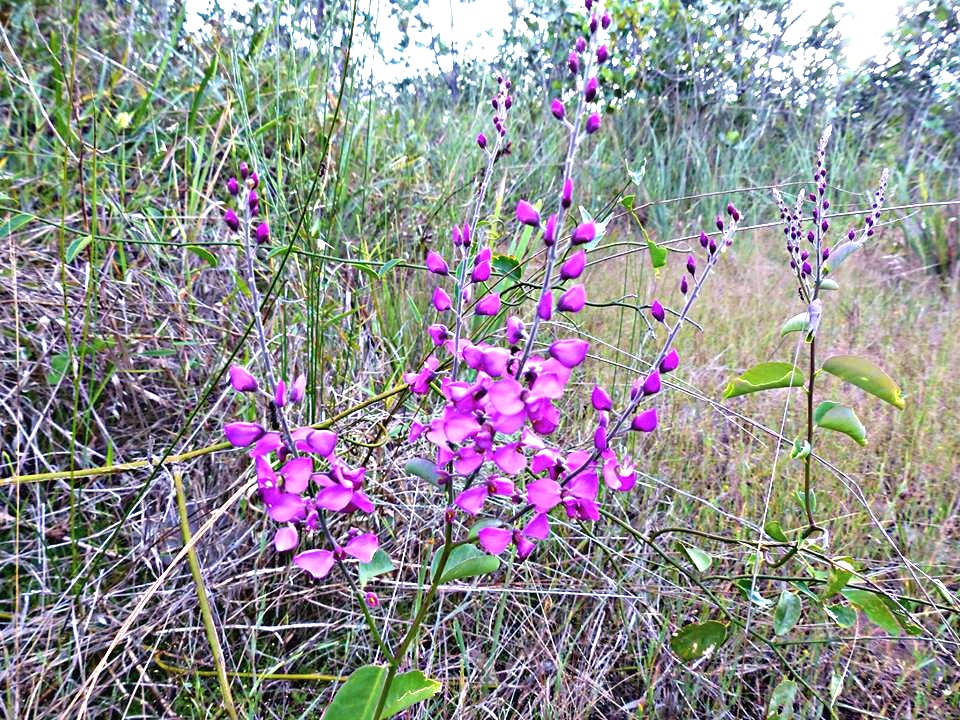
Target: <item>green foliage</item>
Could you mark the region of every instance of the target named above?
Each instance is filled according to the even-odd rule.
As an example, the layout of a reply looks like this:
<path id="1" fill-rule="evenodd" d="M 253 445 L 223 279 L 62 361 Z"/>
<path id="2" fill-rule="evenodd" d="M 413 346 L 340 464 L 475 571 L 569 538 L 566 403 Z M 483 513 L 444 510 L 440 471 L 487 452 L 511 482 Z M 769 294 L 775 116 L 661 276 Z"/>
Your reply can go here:
<path id="1" fill-rule="evenodd" d="M 698 659 L 722 646 L 727 637 L 727 626 L 719 621 L 710 620 L 702 623 L 694 623 L 686 625 L 673 635 L 670 641 L 670 648 L 683 660 L 689 662 Z"/>
<path id="2" fill-rule="evenodd" d="M 489 574 L 494 572 L 500 568 L 500 560 L 496 557 L 483 552 L 470 542 L 456 546 L 451 551 L 439 580 L 440 584 L 455 580 Z M 435 575 L 443 549 L 437 549 L 431 564 L 431 578 Z"/>
<path id="3" fill-rule="evenodd" d="M 805 382 L 802 372 L 793 364 L 782 362 L 769 362 L 756 365 L 729 383 L 724 390 L 723 396 L 728 399 L 755 392 L 773 389 L 802 386 Z"/>
<path id="4" fill-rule="evenodd" d="M 819 404 L 814 411 L 813 420 L 816 425 L 825 429 L 833 430 L 847 435 L 863 446 L 867 444 L 866 431 L 863 425 L 853 410 L 847 406 L 831 401 L 824 401 Z"/>
<path id="5" fill-rule="evenodd" d="M 789 632 L 796 624 L 799 620 L 802 608 L 802 604 L 799 596 L 795 593 L 785 590 L 781 594 L 774 611 L 773 627 L 776 635 L 783 635 Z"/>
<path id="6" fill-rule="evenodd" d="M 367 665 L 356 669 L 339 689 L 323 715 L 323 720 L 384 720 L 419 702 L 428 699 L 440 691 L 441 687 L 440 683 L 427 677 L 419 670 L 397 674 L 392 680 L 382 711 L 375 717 L 380 695 L 388 675 L 389 668 L 385 665 Z"/>
<path id="7" fill-rule="evenodd" d="M 358 570 L 358 583 L 362 590 L 372 578 L 394 571 L 394 566 L 392 560 L 386 552 L 379 548 L 374 554 L 369 563 L 360 563 Z"/>
<path id="8" fill-rule="evenodd" d="M 905 405 L 900 389 L 896 384 L 882 369 L 866 358 L 846 355 L 838 355 L 830 358 L 823 365 L 823 370 L 852 384 L 902 410 Z"/>

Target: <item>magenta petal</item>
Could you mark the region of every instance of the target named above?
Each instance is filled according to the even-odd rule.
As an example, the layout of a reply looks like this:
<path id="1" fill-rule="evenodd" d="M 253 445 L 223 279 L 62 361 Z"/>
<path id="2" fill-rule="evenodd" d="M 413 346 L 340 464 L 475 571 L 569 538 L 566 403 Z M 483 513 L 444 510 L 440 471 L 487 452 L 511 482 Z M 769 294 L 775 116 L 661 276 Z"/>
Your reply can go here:
<path id="1" fill-rule="evenodd" d="M 654 395 L 661 391 L 661 381 L 659 373 L 656 370 L 648 376 L 643 385 L 643 391 L 645 395 Z"/>
<path id="2" fill-rule="evenodd" d="M 557 482 L 549 478 L 543 478 L 527 485 L 527 500 L 535 506 L 539 512 L 547 512 L 559 504 L 561 497 L 561 487 Z"/>
<path id="3" fill-rule="evenodd" d="M 595 410 L 600 411 L 608 411 L 612 409 L 612 401 L 609 395 L 603 387 L 598 385 L 595 385 L 592 392 L 591 399 L 592 404 Z"/>
<path id="4" fill-rule="evenodd" d="M 448 412 L 448 414 L 443 425 L 444 433 L 446 437 L 450 442 L 461 443 L 469 437 L 480 430 L 480 426 L 476 419 L 471 415 L 452 414 Z"/>
<path id="5" fill-rule="evenodd" d="M 481 529 L 478 533 L 478 538 L 481 545 L 487 552 L 493 555 L 498 555 L 504 552 L 511 542 L 513 537 L 512 531 L 502 528 L 489 527 Z"/>
<path id="6" fill-rule="evenodd" d="M 493 455 L 493 459 L 497 466 L 505 473 L 509 475 L 515 475 L 521 472 L 525 469 L 527 463 L 526 458 L 518 449 L 517 444 L 509 444 L 496 449 Z"/>
<path id="7" fill-rule="evenodd" d="M 488 494 L 486 486 L 482 485 L 478 485 L 462 492 L 455 498 L 455 504 L 468 514 L 474 516 L 481 512 Z"/>
<path id="8" fill-rule="evenodd" d="M 283 465 L 280 472 L 285 481 L 284 487 L 288 492 L 297 493 L 302 493 L 307 487 L 311 475 L 313 471 L 313 461 L 311 457 L 305 456 L 292 459 Z"/>
<path id="9" fill-rule="evenodd" d="M 660 371 L 663 373 L 667 373 L 676 369 L 679 365 L 680 359 L 676 349 L 671 349 L 664 357 L 660 364 Z"/>
<path id="10" fill-rule="evenodd" d="M 341 511 L 353 500 L 354 491 L 341 485 L 333 485 L 321 491 L 316 498 L 316 503 L 318 507 L 333 511 Z"/>
<path id="11" fill-rule="evenodd" d="M 278 552 L 285 552 L 296 548 L 299 539 L 296 527 L 290 524 L 278 529 L 275 534 L 274 539 L 274 543 L 275 547 Z"/>
<path id="12" fill-rule="evenodd" d="M 538 212 L 530 203 L 525 200 L 520 200 L 517 205 L 516 210 L 516 217 L 519 222 L 523 224 L 532 226 L 539 227 L 540 223 L 540 216 Z"/>
<path id="13" fill-rule="evenodd" d="M 254 458 L 262 457 L 281 448 L 283 444 L 279 433 L 275 432 L 267 433 L 257 441 L 249 455 Z"/>
<path id="14" fill-rule="evenodd" d="M 367 495 L 361 490 L 356 490 L 353 494 L 349 508 L 357 510 L 366 514 L 372 513 L 374 509 L 374 505 Z"/>
<path id="15" fill-rule="evenodd" d="M 304 500 L 298 495 L 290 493 L 280 492 L 264 496 L 270 498 L 267 508 L 267 513 L 270 518 L 277 522 L 288 522 L 296 520 L 302 520 L 306 515 L 306 510 Z"/>
<path id="16" fill-rule="evenodd" d="M 305 395 L 307 378 L 305 374 L 301 373 L 295 380 L 291 387 L 288 396 L 291 403 L 299 403 L 304 399 Z"/>
<path id="17" fill-rule="evenodd" d="M 482 316 L 494 316 L 500 311 L 501 305 L 501 297 L 497 294 L 491 294 L 482 298 L 475 306 L 475 314 Z"/>
<path id="18" fill-rule="evenodd" d="M 433 273 L 440 275 L 447 275 L 449 271 L 448 266 L 444 258 L 431 249 L 427 254 L 426 259 L 426 265 L 428 270 Z"/>
<path id="19" fill-rule="evenodd" d="M 443 312 L 449 310 L 452 306 L 452 302 L 446 291 L 439 287 L 436 287 L 433 293 L 432 302 L 435 308 L 439 312 Z"/>
<path id="20" fill-rule="evenodd" d="M 293 561 L 296 566 L 306 571 L 317 579 L 322 579 L 329 573 L 334 564 L 334 554 L 328 550 L 316 549 L 303 552 L 295 556 Z"/>
<path id="21" fill-rule="evenodd" d="M 488 482 L 488 493 L 502 496 L 511 497 L 515 494 L 515 486 L 513 481 L 507 478 L 497 477 Z M 493 488 L 489 487 L 492 483 Z"/>
<path id="22" fill-rule="evenodd" d="M 329 457 L 334 451 L 338 438 L 335 432 L 328 430 L 315 430 L 308 434 L 303 445 L 297 443 L 298 449 L 316 454 L 322 457 Z"/>
<path id="23" fill-rule="evenodd" d="M 506 377 L 491 385 L 488 392 L 489 399 L 491 404 L 497 412 L 507 415 L 514 415 L 524 411 L 526 403 L 521 399 L 522 387 L 514 378 Z"/>
<path id="24" fill-rule="evenodd" d="M 348 542 L 344 547 L 344 551 L 348 554 L 364 563 L 369 563 L 379 546 L 379 541 L 377 536 L 372 533 L 366 533 L 356 537 Z"/>
<path id="25" fill-rule="evenodd" d="M 549 355 L 565 367 L 572 368 L 583 362 L 589 349 L 589 342 L 575 338 L 569 338 L 556 341 L 549 346 Z"/>
<path id="26" fill-rule="evenodd" d="M 581 283 L 573 286 L 563 293 L 557 303 L 557 310 L 564 312 L 578 313 L 585 306 L 586 300 L 585 286 Z"/>
<path id="27" fill-rule="evenodd" d="M 581 249 L 569 257 L 563 264 L 560 269 L 560 275 L 561 279 L 566 280 L 578 278 L 582 273 L 585 267 L 586 261 L 586 252 Z"/>
<path id="28" fill-rule="evenodd" d="M 238 421 L 226 424 L 223 429 L 225 435 L 230 444 L 236 447 L 246 447 L 257 441 L 265 434 L 265 430 L 259 425 L 254 423 Z"/>
<path id="29" fill-rule="evenodd" d="M 658 422 L 657 412 L 655 408 L 651 408 L 634 417 L 631 423 L 631 429 L 644 432 L 651 432 L 656 429 Z"/>
<path id="30" fill-rule="evenodd" d="M 545 513 L 537 513 L 526 526 L 523 531 L 526 536 L 541 540 L 548 538 L 549 532 L 549 526 L 548 515 Z"/>
<path id="31" fill-rule="evenodd" d="M 524 560 L 532 553 L 535 548 L 535 543 L 534 543 L 518 533 L 514 536 L 514 540 L 517 551 L 517 556 L 518 560 Z"/>

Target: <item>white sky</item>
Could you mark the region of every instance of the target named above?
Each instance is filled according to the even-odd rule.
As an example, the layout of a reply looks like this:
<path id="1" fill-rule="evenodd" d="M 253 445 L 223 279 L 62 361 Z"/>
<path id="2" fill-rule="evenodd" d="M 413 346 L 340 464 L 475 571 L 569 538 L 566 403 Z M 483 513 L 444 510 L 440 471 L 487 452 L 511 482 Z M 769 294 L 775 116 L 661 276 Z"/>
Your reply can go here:
<path id="1" fill-rule="evenodd" d="M 437 31 L 449 43 L 455 44 L 460 52 L 469 44 L 469 56 L 492 60 L 503 31 L 509 24 L 509 0 L 426 0 L 421 12 L 426 19 L 432 21 Z M 894 26 L 901 0 L 844 0 L 839 28 L 847 41 L 846 55 L 851 66 L 855 67 L 871 57 L 885 54 L 886 49 L 882 42 L 883 35 Z M 390 17 L 390 4 L 384 0 L 367 0 L 381 33 L 381 44 L 388 58 L 396 56 L 395 49 L 400 39 L 396 21 Z M 811 24 L 822 18 L 833 0 L 795 0 L 795 6 L 806 7 L 801 19 L 792 30 L 798 34 L 805 33 Z M 422 68 L 436 69 L 431 51 L 411 45 L 407 52 L 407 59 L 415 70 Z M 210 7 L 212 0 L 186 0 L 189 12 L 187 26 L 194 31 L 200 30 L 202 23 L 197 15 Z M 378 78 L 387 82 L 403 78 L 407 72 L 400 64 L 388 67 L 376 67 Z M 252 0 L 219 0 L 222 8 L 248 8 L 253 4 Z M 380 63 L 368 39 L 359 49 L 368 59 Z"/>

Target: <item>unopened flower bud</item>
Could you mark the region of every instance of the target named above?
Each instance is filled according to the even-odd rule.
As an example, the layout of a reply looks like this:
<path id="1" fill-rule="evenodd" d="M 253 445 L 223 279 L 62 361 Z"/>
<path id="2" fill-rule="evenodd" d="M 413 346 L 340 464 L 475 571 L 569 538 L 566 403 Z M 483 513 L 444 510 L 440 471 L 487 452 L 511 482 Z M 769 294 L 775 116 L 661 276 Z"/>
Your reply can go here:
<path id="1" fill-rule="evenodd" d="M 578 36 L 575 42 L 575 49 L 577 53 L 583 53 L 586 48 L 586 39 L 582 36 Z"/>
<path id="2" fill-rule="evenodd" d="M 688 256 L 686 266 L 687 271 L 689 272 L 691 276 L 695 276 L 696 272 L 696 260 L 692 254 Z"/>
<path id="3" fill-rule="evenodd" d="M 234 365 L 229 368 L 230 385 L 238 392 L 255 392 L 258 388 L 258 383 L 255 377 L 251 373 L 241 366 Z"/>
<path id="4" fill-rule="evenodd" d="M 677 352 L 675 349 L 671 349 L 664 357 L 660 364 L 659 368 L 661 373 L 666 373 L 674 371 L 679 365 L 680 360 Z"/>
<path id="5" fill-rule="evenodd" d="M 276 383 L 273 401 L 275 407 L 280 408 L 284 407 L 286 403 L 286 384 L 284 380 L 280 379 Z"/>
<path id="6" fill-rule="evenodd" d="M 239 192 L 239 184 L 236 177 L 231 177 L 227 183 L 227 188 L 229 193 L 233 196 L 237 196 Z"/>
<path id="7" fill-rule="evenodd" d="M 650 307 L 650 311 L 653 318 L 657 321 L 661 323 L 665 321 L 665 311 L 663 306 L 658 300 L 654 300 Z"/>
<path id="8" fill-rule="evenodd" d="M 269 225 L 265 222 L 261 222 L 257 227 L 255 232 L 256 238 L 256 242 L 259 244 L 266 244 L 269 240 Z"/>
<path id="9" fill-rule="evenodd" d="M 567 65 L 569 69 L 572 74 L 576 74 L 579 69 L 579 59 L 576 53 L 571 52 L 568 57 Z"/>
<path id="10" fill-rule="evenodd" d="M 586 122 L 585 129 L 587 134 L 592 134 L 596 132 L 600 129 L 601 122 L 601 118 L 600 114 L 595 112 L 589 116 Z"/>
<path id="11" fill-rule="evenodd" d="M 592 222 L 588 221 L 577 226 L 572 235 L 571 242 L 574 245 L 590 243 L 596 238 L 596 225 Z"/>
<path id="12" fill-rule="evenodd" d="M 228 209 L 224 214 L 223 218 L 226 225 L 233 231 L 237 231 L 240 224 L 239 219 L 236 214 L 232 209 Z"/>
<path id="13" fill-rule="evenodd" d="M 570 208 L 572 204 L 572 198 L 573 186 L 572 179 L 566 178 L 563 184 L 561 200 L 561 204 L 564 209 Z"/>
<path id="14" fill-rule="evenodd" d="M 598 411 L 609 411 L 613 407 L 611 398 L 605 389 L 599 385 L 595 385 L 591 394 L 591 402 L 594 409 Z"/>
<path id="15" fill-rule="evenodd" d="M 560 276 L 562 280 L 568 280 L 578 278 L 582 273 L 585 267 L 586 256 L 586 252 L 582 249 L 570 255 L 560 268 Z"/>
<path id="16" fill-rule="evenodd" d="M 559 98 L 554 98 L 551 103 L 550 109 L 554 117 L 559 120 L 563 120 L 565 116 L 565 108 L 562 102 Z"/>
<path id="17" fill-rule="evenodd" d="M 544 243 L 548 248 L 554 245 L 556 241 L 557 214 L 551 214 L 547 220 L 544 231 Z"/>
<path id="18" fill-rule="evenodd" d="M 585 85 L 584 90 L 584 97 L 587 102 L 591 102 L 595 100 L 597 95 L 599 84 L 598 78 L 595 76 L 589 79 Z"/>
<path id="19" fill-rule="evenodd" d="M 452 229 L 451 233 L 451 237 L 452 243 L 455 247 L 459 247 L 463 242 L 462 236 L 462 232 L 459 226 L 455 224 Z"/>
<path id="20" fill-rule="evenodd" d="M 426 266 L 429 272 L 444 276 L 448 275 L 449 269 L 447 264 L 443 257 L 433 250 L 429 250 L 426 256 Z"/>
<path id="21" fill-rule="evenodd" d="M 601 65 L 605 63 L 609 58 L 609 51 L 606 45 L 602 45 L 597 48 L 596 54 L 597 62 Z"/>
<path id="22" fill-rule="evenodd" d="M 443 288 L 438 287 L 433 291 L 432 303 L 438 312 L 443 312 L 449 310 L 452 306 L 452 302 L 449 296 Z"/>
<path id="23" fill-rule="evenodd" d="M 596 33 L 598 26 L 598 18 L 594 15 L 592 15 L 589 24 L 590 33 L 592 34 Z"/>
<path id="24" fill-rule="evenodd" d="M 721 215 L 718 214 L 716 217 L 715 222 L 717 229 L 722 232 L 724 227 L 724 221 Z"/>
<path id="25" fill-rule="evenodd" d="M 552 318 L 553 306 L 553 298 L 552 293 L 548 290 L 542 294 L 537 308 L 538 317 L 542 320 L 549 320 Z"/>
<path id="26" fill-rule="evenodd" d="M 487 145 L 487 139 L 483 132 L 478 134 L 476 142 L 481 149 L 485 149 Z"/>
<path id="27" fill-rule="evenodd" d="M 647 377 L 642 387 L 644 395 L 653 395 L 659 393 L 661 389 L 661 381 L 659 373 L 656 370 Z"/>
<path id="28" fill-rule="evenodd" d="M 688 285 L 686 276 L 682 276 L 680 283 L 680 290 L 681 294 L 685 295 L 688 290 Z"/>
<path id="29" fill-rule="evenodd" d="M 585 305 L 586 299 L 585 288 L 582 283 L 573 286 L 564 292 L 559 299 L 557 303 L 557 310 L 564 312 L 578 313 Z"/>
<path id="30" fill-rule="evenodd" d="M 471 229 L 469 224 L 465 222 L 462 227 L 462 242 L 465 247 L 469 247 L 471 244 Z"/>
<path id="31" fill-rule="evenodd" d="M 608 29 L 611 23 L 611 17 L 608 12 L 604 12 L 601 18 L 601 27 L 604 29 Z"/>
<path id="32" fill-rule="evenodd" d="M 632 419 L 631 428 L 636 431 L 647 432 L 653 432 L 656 428 L 658 424 L 658 418 L 656 408 L 651 408 L 639 414 Z"/>
<path id="33" fill-rule="evenodd" d="M 709 243 L 709 239 L 705 232 L 701 231 L 699 238 L 699 242 L 702 248 L 707 248 Z"/>
<path id="34" fill-rule="evenodd" d="M 239 170 L 241 179 L 245 180 L 249 174 L 249 166 L 245 161 L 240 163 Z"/>
<path id="35" fill-rule="evenodd" d="M 540 216 L 538 212 L 529 202 L 521 199 L 518 203 L 516 209 L 516 219 L 522 224 L 534 227 L 539 227 L 540 223 Z"/>

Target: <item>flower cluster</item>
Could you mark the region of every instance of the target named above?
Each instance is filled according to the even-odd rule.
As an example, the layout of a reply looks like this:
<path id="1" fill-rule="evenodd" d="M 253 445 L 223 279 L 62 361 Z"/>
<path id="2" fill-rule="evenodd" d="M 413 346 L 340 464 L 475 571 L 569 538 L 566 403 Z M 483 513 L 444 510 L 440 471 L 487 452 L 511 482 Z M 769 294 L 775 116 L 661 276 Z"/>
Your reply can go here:
<path id="1" fill-rule="evenodd" d="M 246 227 L 251 227 L 252 219 L 260 215 L 260 200 L 257 190 L 259 183 L 259 178 L 257 172 L 249 167 L 246 161 L 240 163 L 239 169 L 240 181 L 234 176 L 230 177 L 226 184 L 229 194 L 239 201 L 241 214 L 246 218 Z M 223 221 L 232 232 L 239 232 L 241 225 L 241 218 L 233 208 L 228 208 L 223 214 Z M 254 234 L 257 244 L 263 244 L 269 241 L 270 234 L 269 227 L 266 221 L 261 221 L 256 226 Z"/>

